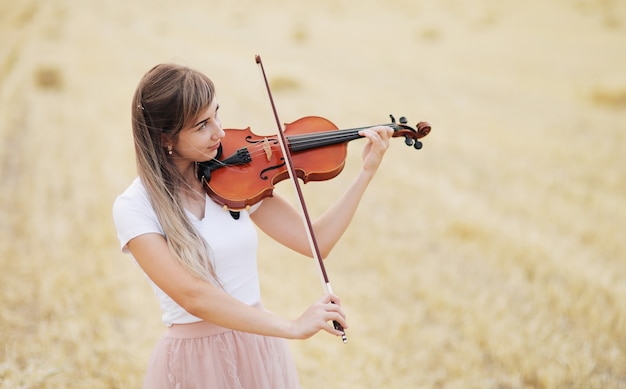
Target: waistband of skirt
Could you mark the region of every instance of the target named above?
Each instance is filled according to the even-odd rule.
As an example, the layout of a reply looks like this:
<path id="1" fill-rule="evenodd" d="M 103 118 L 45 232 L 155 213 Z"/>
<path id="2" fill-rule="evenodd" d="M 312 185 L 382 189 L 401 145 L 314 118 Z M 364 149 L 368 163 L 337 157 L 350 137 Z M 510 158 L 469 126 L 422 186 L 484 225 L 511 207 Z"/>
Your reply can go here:
<path id="1" fill-rule="evenodd" d="M 222 327 L 207 321 L 201 321 L 197 322 L 184 324 L 174 324 L 167 328 L 165 335 L 165 337 L 179 339 L 187 339 L 198 338 L 216 335 L 232 331 L 232 329 Z M 261 303 L 254 305 L 255 308 L 264 309 Z"/>

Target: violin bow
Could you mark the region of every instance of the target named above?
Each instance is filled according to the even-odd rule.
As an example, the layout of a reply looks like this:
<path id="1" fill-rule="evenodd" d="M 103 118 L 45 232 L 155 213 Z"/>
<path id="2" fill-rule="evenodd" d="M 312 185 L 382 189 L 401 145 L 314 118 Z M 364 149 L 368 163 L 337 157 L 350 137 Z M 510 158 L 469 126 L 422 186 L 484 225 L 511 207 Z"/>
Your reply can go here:
<path id="1" fill-rule="evenodd" d="M 287 144 L 287 140 L 284 134 L 277 112 L 266 75 L 260 55 L 256 55 L 255 59 L 261 70 L 264 81 L 278 129 L 278 135 L 279 142 L 284 158 L 285 165 L 289 173 L 290 180 L 293 184 L 298 197 L 304 224 L 310 246 L 314 257 L 317 261 L 320 272 L 323 288 L 326 294 L 332 294 L 332 288 L 328 277 L 314 232 L 312 224 L 295 170 L 293 166 L 291 155 Z M 337 321 L 333 321 L 334 328 L 342 332 L 342 340 L 344 344 L 347 343 L 347 337 L 344 329 Z"/>

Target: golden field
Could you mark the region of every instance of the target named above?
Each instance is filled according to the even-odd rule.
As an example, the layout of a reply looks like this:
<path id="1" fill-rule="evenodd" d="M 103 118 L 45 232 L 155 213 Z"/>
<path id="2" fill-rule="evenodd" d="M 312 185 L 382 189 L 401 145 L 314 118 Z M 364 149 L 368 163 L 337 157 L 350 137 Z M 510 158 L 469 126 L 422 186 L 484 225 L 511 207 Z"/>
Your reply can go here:
<path id="1" fill-rule="evenodd" d="M 615 0 L 493 1 L 347 0 L 295 1 L 139 1 L 0 0 L 0 388 L 139 388 L 151 349 L 163 330 L 156 300 L 132 259 L 120 252 L 111 217 L 111 203 L 136 175 L 130 124 L 130 100 L 139 78 L 156 63 L 173 61 L 205 71 L 217 84 L 223 124 L 228 128 L 250 128 L 259 135 L 277 131 L 254 55 L 261 54 L 282 122 L 290 122 L 308 114 L 326 117 L 342 129 L 388 122 L 388 115 L 406 116 L 411 124 L 428 120 L 434 128 L 418 152 L 395 139 L 353 222 L 326 264 L 335 292 L 340 295 L 349 318 L 348 345 L 326 334 L 291 343 L 305 388 L 626 388 L 626 29 L 626 3 Z M 322 292 L 315 264 L 262 238 L 259 259 L 265 306 L 287 317 L 295 317 Z M 362 141 L 351 143 L 345 171 L 336 179 L 304 186 L 311 214 L 319 214 L 339 196 L 359 168 Z M 290 197 L 289 184 L 282 183 L 276 190 Z"/>

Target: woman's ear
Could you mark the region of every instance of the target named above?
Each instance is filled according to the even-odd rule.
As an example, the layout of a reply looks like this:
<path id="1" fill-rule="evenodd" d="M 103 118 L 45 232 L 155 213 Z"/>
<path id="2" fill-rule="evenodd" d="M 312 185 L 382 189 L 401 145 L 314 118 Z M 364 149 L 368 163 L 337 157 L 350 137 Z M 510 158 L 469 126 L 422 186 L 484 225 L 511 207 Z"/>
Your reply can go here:
<path id="1" fill-rule="evenodd" d="M 173 143 L 172 138 L 165 134 L 162 134 L 161 137 L 161 142 L 165 147 L 169 155 L 172 155 L 173 145 Z"/>

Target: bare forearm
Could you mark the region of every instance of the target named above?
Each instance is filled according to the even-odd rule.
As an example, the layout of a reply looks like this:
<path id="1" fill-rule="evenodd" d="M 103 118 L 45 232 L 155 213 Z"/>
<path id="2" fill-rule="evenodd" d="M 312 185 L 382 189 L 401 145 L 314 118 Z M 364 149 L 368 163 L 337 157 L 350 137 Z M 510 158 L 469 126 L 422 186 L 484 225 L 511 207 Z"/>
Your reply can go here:
<path id="1" fill-rule="evenodd" d="M 212 285 L 205 285 L 204 293 L 198 295 L 193 299 L 191 304 L 185 304 L 189 312 L 196 316 L 220 326 L 238 331 L 253 333 L 267 336 L 280 337 L 290 339 L 305 339 L 322 330 L 338 336 L 343 332 L 332 327 L 329 322 L 338 321 L 344 329 L 348 327 L 341 307 L 339 297 L 329 294 L 308 307 L 306 311 L 298 318 L 294 320 L 288 320 L 265 310 L 249 306 L 235 299 L 221 290 L 216 288 Z"/>
<path id="2" fill-rule="evenodd" d="M 326 257 L 339 240 L 346 230 L 354 216 L 365 191 L 373 177 L 373 173 L 362 170 L 338 201 L 334 204 L 313 223 L 316 236 L 322 257 Z"/>
<path id="3" fill-rule="evenodd" d="M 203 320 L 208 321 L 219 326 L 239 331 L 259 334 L 262 335 L 286 338 L 296 338 L 292 322 L 268 311 L 247 305 L 220 290 L 205 290 L 190 298 L 185 305 L 185 309 L 195 316 Z"/>

